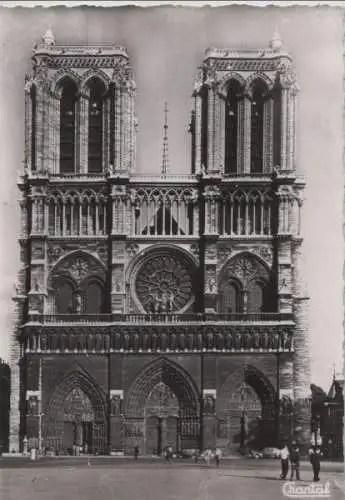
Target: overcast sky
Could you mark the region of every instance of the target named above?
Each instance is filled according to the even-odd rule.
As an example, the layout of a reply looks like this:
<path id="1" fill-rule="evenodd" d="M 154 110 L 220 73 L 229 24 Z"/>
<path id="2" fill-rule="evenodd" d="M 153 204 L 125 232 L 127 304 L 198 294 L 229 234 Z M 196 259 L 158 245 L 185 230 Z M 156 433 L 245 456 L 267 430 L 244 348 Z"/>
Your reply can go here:
<path id="1" fill-rule="evenodd" d="M 342 208 L 343 192 L 342 153 L 343 77 L 342 10 L 338 8 L 269 7 L 263 8 L 240 6 L 222 8 L 155 7 L 151 8 L 128 7 L 122 8 L 34 8 L 0 9 L 0 33 L 1 59 L 0 88 L 2 99 L 0 118 L 1 218 L 1 249 L 0 314 L 1 328 L 0 357 L 8 358 L 8 335 L 11 325 L 10 308 L 12 291 L 19 260 L 19 249 L 16 239 L 19 229 L 19 213 L 16 207 L 16 172 L 22 168 L 24 139 L 24 75 L 30 68 L 30 58 L 33 46 L 50 24 L 59 44 L 86 44 L 119 43 L 127 47 L 134 69 L 137 86 L 136 109 L 139 120 L 137 170 L 143 172 L 160 172 L 164 100 L 169 104 L 169 149 L 171 172 L 186 172 L 189 168 L 189 148 L 188 127 L 194 76 L 207 46 L 235 48 L 267 47 L 276 26 L 282 36 L 284 45 L 293 56 L 300 85 L 298 131 L 298 165 L 308 180 L 303 218 L 305 241 L 305 274 L 309 287 L 313 382 L 327 389 L 330 384 L 333 362 L 340 370 L 343 333 L 343 270 Z"/>

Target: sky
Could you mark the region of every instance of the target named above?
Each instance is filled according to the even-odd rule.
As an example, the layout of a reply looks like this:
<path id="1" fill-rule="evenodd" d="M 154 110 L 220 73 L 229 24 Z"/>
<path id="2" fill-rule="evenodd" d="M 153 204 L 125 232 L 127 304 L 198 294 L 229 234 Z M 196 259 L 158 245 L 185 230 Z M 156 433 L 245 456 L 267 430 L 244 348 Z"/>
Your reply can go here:
<path id="1" fill-rule="evenodd" d="M 33 46 L 50 24 L 58 44 L 120 44 L 126 47 L 130 56 L 137 86 L 136 111 L 139 121 L 137 140 L 137 171 L 151 173 L 160 172 L 165 100 L 169 108 L 169 146 L 170 172 L 187 173 L 190 167 L 188 127 L 192 102 L 193 83 L 198 65 L 202 62 L 205 49 L 210 46 L 232 48 L 265 48 L 277 28 L 282 37 L 284 47 L 293 55 L 300 91 L 298 105 L 298 170 L 306 177 L 307 185 L 302 221 L 304 236 L 305 277 L 310 295 L 310 324 L 312 367 L 312 382 L 326 389 L 330 386 L 334 362 L 337 371 L 342 370 L 343 317 L 343 142 L 343 72 L 342 9 L 334 7 L 257 7 L 239 6 L 194 8 L 190 7 L 165 7 L 145 8 L 127 6 L 110 8 L 74 7 L 0 8 L 0 93 L 2 97 L 0 117 L 0 258 L 0 358 L 9 359 L 8 341 L 11 328 L 11 298 L 19 262 L 19 247 L 17 243 L 19 228 L 18 191 L 16 185 L 17 173 L 23 170 L 24 146 L 24 76 L 29 70 Z"/>

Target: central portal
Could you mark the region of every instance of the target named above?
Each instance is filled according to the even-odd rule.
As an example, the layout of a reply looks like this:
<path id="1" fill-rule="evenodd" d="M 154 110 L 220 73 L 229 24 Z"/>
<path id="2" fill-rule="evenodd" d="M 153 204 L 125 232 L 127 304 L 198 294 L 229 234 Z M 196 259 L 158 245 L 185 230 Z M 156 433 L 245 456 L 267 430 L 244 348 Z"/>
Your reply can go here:
<path id="1" fill-rule="evenodd" d="M 154 454 L 161 455 L 165 448 L 170 447 L 175 451 L 179 451 L 179 417 L 180 411 L 178 399 L 172 390 L 163 382 L 159 382 L 150 393 L 146 401 L 144 414 L 145 416 L 145 450 L 146 454 Z"/>

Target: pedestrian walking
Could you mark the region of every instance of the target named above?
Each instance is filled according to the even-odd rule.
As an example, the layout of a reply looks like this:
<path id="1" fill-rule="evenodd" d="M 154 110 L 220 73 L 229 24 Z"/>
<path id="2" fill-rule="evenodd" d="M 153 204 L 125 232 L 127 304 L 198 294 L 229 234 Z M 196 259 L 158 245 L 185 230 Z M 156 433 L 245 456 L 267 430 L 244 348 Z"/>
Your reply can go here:
<path id="1" fill-rule="evenodd" d="M 289 450 L 287 446 L 286 445 L 282 446 L 282 447 L 280 455 L 281 459 L 281 472 L 280 479 L 286 479 L 289 469 Z"/>
<path id="2" fill-rule="evenodd" d="M 309 451 L 309 456 L 313 471 L 313 481 L 319 481 L 320 465 L 321 458 L 322 454 L 319 446 L 313 446 Z"/>
<path id="3" fill-rule="evenodd" d="M 290 477 L 290 481 L 292 481 L 295 473 L 296 477 L 296 480 L 299 481 L 300 479 L 300 454 L 298 446 L 296 442 L 297 441 L 293 441 L 290 453 L 291 471 Z"/>
<path id="4" fill-rule="evenodd" d="M 215 451 L 215 455 L 216 467 L 219 468 L 221 455 L 221 450 L 218 448 L 216 448 Z"/>
<path id="5" fill-rule="evenodd" d="M 139 448 L 140 447 L 136 446 L 134 448 L 134 459 L 137 460 L 138 458 L 139 452 Z"/>

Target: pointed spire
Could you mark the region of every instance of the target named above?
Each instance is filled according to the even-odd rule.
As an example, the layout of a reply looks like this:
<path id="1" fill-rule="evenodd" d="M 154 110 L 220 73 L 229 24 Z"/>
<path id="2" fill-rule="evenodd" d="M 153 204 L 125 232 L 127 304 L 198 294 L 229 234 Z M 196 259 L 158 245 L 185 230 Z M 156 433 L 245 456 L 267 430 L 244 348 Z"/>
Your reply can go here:
<path id="1" fill-rule="evenodd" d="M 52 31 L 51 26 L 49 26 L 47 30 L 43 36 L 42 35 L 42 40 L 45 45 L 50 45 L 48 46 L 55 45 L 55 37 Z"/>
<path id="2" fill-rule="evenodd" d="M 279 52 L 281 50 L 282 46 L 282 39 L 276 26 L 275 29 L 275 30 L 271 40 L 270 39 L 269 45 L 271 49 L 275 52 Z"/>
<path id="3" fill-rule="evenodd" d="M 164 113 L 164 127 L 163 141 L 162 156 L 162 160 L 161 171 L 162 175 L 167 175 L 168 171 L 169 162 L 168 153 L 168 111 L 167 102 L 165 102 Z"/>

